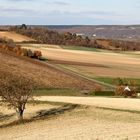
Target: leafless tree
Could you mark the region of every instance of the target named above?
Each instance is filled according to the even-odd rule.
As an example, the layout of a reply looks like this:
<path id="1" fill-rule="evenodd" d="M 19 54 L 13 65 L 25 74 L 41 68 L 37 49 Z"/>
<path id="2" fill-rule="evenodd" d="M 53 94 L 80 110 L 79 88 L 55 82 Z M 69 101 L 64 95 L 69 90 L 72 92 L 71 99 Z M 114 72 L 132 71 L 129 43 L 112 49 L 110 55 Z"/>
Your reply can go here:
<path id="1" fill-rule="evenodd" d="M 11 75 L 3 74 L 5 75 L 0 75 L 0 93 L 1 99 L 3 104 L 4 103 L 10 108 L 14 108 L 17 114 L 19 120 L 23 120 L 23 115 L 25 108 L 26 104 L 28 101 L 28 100 L 32 98 L 32 96 L 31 94 L 34 87 L 34 86 L 33 82 L 29 79 L 26 78 L 22 76 L 16 75 L 17 76 Z"/>

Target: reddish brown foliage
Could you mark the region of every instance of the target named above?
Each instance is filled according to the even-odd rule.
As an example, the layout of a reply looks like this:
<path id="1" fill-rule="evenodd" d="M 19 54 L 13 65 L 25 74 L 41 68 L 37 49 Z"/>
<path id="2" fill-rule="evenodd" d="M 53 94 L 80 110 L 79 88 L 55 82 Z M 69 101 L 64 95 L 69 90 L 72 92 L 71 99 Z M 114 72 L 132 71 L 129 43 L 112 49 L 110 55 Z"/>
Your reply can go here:
<path id="1" fill-rule="evenodd" d="M 0 45 L 0 49 L 7 51 L 9 51 L 21 56 L 26 56 L 32 58 L 40 59 L 42 55 L 41 51 L 32 51 L 29 49 L 21 48 L 21 46 L 19 45 L 14 44 L 14 42 L 12 41 L 5 41 L 7 42 L 1 41 Z"/>

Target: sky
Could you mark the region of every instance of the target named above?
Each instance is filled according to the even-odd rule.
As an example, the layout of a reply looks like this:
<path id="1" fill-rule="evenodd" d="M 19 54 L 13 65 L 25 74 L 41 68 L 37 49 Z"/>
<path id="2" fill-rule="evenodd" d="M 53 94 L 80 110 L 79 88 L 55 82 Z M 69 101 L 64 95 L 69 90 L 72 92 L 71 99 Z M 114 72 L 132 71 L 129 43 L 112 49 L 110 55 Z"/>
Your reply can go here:
<path id="1" fill-rule="evenodd" d="M 121 25 L 136 24 L 140 24 L 140 0 L 0 0 L 0 25 L 15 25 L 19 24 L 42 25 Z"/>

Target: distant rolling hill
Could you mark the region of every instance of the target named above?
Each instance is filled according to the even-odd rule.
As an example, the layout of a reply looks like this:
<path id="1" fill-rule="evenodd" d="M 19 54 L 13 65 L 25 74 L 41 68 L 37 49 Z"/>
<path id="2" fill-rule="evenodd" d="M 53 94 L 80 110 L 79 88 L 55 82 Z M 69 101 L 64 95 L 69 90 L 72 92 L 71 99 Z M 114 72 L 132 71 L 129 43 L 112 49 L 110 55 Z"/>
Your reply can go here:
<path id="1" fill-rule="evenodd" d="M 100 25 L 96 26 L 88 25 L 69 25 L 71 26 L 64 25 L 60 25 L 56 26 L 55 26 L 50 25 L 45 27 L 48 27 L 50 29 L 55 30 L 61 33 L 66 32 L 76 33 L 79 34 L 83 34 L 90 37 L 101 38 L 116 39 L 120 39 L 134 41 L 139 41 L 140 37 L 140 25 Z"/>
<path id="2" fill-rule="evenodd" d="M 120 39 L 132 41 L 140 41 L 140 25 L 28 25 L 28 27 L 44 27 L 53 30 L 58 31 L 60 33 L 68 32 L 72 33 L 83 34 L 86 36 L 91 37 L 101 38 L 110 39 Z M 0 24 L 0 30 L 7 30 L 11 27 L 14 27 L 12 26 L 1 26 Z"/>
<path id="3" fill-rule="evenodd" d="M 98 26 L 84 25 L 37 25 L 29 25 L 28 24 L 27 29 L 21 29 L 20 26 L 17 26 L 11 30 L 15 32 L 2 31 L 0 33 L 0 37 L 5 35 L 3 35 L 3 32 L 8 39 L 12 39 L 16 42 L 22 42 L 24 41 L 31 42 L 35 40 L 39 43 L 61 45 L 82 46 L 99 48 L 104 49 L 110 50 L 135 51 L 140 51 L 140 25 L 126 25 L 128 26 L 120 25 L 102 25 Z M 7 25 L 5 28 L 0 26 L 0 30 L 8 29 Z M 10 31 L 11 26 L 9 26 L 9 31 Z M 87 38 L 84 36 L 87 36 L 91 38 Z M 82 34 L 83 37 L 81 37 Z M 66 32 L 71 32 L 69 33 Z M 80 38 L 79 37 L 80 34 Z"/>

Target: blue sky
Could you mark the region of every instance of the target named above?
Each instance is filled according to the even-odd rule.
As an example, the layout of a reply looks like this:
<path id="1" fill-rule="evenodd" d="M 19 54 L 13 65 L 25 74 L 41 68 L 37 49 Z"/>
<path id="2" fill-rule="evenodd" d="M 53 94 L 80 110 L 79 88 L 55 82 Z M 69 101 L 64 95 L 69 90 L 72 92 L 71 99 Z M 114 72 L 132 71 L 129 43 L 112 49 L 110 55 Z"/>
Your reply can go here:
<path id="1" fill-rule="evenodd" d="M 85 25 L 100 25 L 109 24 L 107 25 L 116 24 L 140 24 L 140 17 L 139 19 L 140 11 L 140 0 L 0 0 L 0 24 L 20 24 L 24 23 L 27 24 L 31 24 L 38 25 L 36 24 L 49 25 L 73 25 L 75 24 L 80 25 L 84 24 Z"/>

